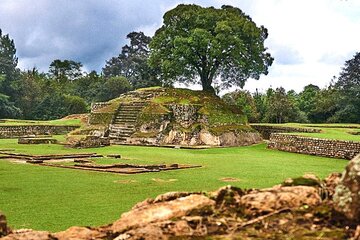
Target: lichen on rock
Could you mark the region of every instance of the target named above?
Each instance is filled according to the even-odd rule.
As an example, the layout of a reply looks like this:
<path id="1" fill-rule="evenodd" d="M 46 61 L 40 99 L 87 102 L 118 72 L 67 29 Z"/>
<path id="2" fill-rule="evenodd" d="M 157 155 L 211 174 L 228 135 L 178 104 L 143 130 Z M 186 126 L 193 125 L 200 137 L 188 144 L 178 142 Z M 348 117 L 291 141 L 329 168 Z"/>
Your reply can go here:
<path id="1" fill-rule="evenodd" d="M 343 173 L 338 186 L 336 187 L 335 192 L 333 199 L 335 206 L 336 210 L 343 213 L 347 217 L 352 220 L 360 221 L 360 155 L 358 155 L 350 161 L 346 167 Z"/>

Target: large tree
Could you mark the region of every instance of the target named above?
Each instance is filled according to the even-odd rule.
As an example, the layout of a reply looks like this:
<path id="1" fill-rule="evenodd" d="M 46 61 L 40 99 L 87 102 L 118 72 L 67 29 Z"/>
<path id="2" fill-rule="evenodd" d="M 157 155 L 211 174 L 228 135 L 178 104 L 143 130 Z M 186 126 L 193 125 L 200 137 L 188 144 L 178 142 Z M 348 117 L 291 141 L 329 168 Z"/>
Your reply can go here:
<path id="1" fill-rule="evenodd" d="M 340 110 L 335 114 L 337 119 L 334 119 L 335 121 L 346 122 L 360 123 L 360 51 L 354 55 L 353 58 L 345 62 L 345 65 L 340 73 L 338 80 L 335 84 L 335 89 L 339 91 L 339 95 L 338 102 Z"/>
<path id="2" fill-rule="evenodd" d="M 154 66 L 161 66 L 162 76 L 167 81 L 176 81 L 186 83 L 201 83 L 203 90 L 215 92 L 212 84 L 214 79 L 220 78 L 222 88 L 227 88 L 231 86 L 238 86 L 243 87 L 246 80 L 249 78 L 259 79 L 260 75 L 268 73 L 268 68 L 272 63 L 273 59 L 264 46 L 264 42 L 268 35 L 266 28 L 262 26 L 258 27 L 249 16 L 248 16 L 238 8 L 227 6 L 222 6 L 220 10 L 213 7 L 206 8 L 196 5 L 184 5 L 182 4 L 164 14 L 163 21 L 163 26 L 157 30 L 150 44 L 151 53 L 150 58 L 150 63 Z"/>
<path id="3" fill-rule="evenodd" d="M 150 67 L 148 64 L 149 50 L 148 46 L 151 40 L 151 38 L 147 36 L 142 32 L 132 32 L 127 35 L 127 37 L 130 41 L 129 45 L 127 44 L 122 47 L 122 51 L 117 57 L 113 57 L 107 61 L 103 71 L 105 77 L 115 77 L 122 76 L 127 78 L 134 88 L 146 87 L 160 85 L 161 83 L 158 77 L 158 67 Z"/>

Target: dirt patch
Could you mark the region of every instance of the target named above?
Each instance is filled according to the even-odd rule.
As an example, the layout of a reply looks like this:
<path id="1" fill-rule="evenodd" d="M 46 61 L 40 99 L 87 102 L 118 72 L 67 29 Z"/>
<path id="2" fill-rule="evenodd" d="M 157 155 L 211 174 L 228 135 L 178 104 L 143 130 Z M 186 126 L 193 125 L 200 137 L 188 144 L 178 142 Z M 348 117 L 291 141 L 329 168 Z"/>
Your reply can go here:
<path id="1" fill-rule="evenodd" d="M 178 179 L 165 179 L 157 178 L 153 178 L 152 180 L 159 183 L 168 183 L 178 181 Z"/>
<path id="2" fill-rule="evenodd" d="M 115 180 L 114 183 L 126 184 L 137 183 L 138 181 L 132 179 L 130 180 Z"/>
<path id="3" fill-rule="evenodd" d="M 240 180 L 240 179 L 232 177 L 226 177 L 219 179 L 220 181 L 227 182 L 239 182 Z"/>

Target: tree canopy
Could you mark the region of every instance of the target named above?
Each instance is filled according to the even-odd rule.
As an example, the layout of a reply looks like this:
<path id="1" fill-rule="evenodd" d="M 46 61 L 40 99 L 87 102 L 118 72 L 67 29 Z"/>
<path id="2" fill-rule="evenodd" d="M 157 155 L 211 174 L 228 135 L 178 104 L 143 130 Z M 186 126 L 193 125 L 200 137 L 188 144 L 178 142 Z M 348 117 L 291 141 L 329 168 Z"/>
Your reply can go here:
<path id="1" fill-rule="evenodd" d="M 341 71 L 338 80 L 334 86 L 339 92 L 338 97 L 338 103 L 339 111 L 336 113 L 337 121 L 344 121 L 355 122 L 360 123 L 360 51 L 354 55 L 352 59 L 346 61 L 344 66 Z"/>
<path id="2" fill-rule="evenodd" d="M 49 69 L 49 73 L 58 81 L 74 80 L 82 76 L 82 72 L 81 69 L 82 65 L 80 62 L 76 62 L 72 60 L 62 60 L 56 59 L 50 64 Z"/>
<path id="3" fill-rule="evenodd" d="M 130 45 L 126 44 L 122 49 L 121 53 L 116 57 L 112 57 L 110 60 L 106 61 L 106 66 L 102 69 L 105 77 L 116 77 L 121 76 L 126 77 L 134 88 L 148 87 L 152 86 L 161 85 L 161 83 L 158 77 L 158 67 L 151 68 L 148 64 L 149 50 L 148 46 L 152 38 L 147 36 L 142 32 L 132 32 L 127 35 L 127 37 L 130 41 Z"/>
<path id="4" fill-rule="evenodd" d="M 237 8 L 230 6 L 222 6 L 220 10 L 213 7 L 206 8 L 196 5 L 186 5 L 182 4 L 164 14 L 163 21 L 163 26 L 157 30 L 150 44 L 151 53 L 150 58 L 151 65 L 161 67 L 162 74 L 162 78 L 167 81 L 172 82 L 176 81 L 186 83 L 200 83 L 204 90 L 214 92 L 212 84 L 215 79 L 219 77 L 221 81 L 221 88 L 227 88 L 233 86 L 243 87 L 248 78 L 259 79 L 260 75 L 268 73 L 268 68 L 272 63 L 273 59 L 264 46 L 264 42 L 268 35 L 266 28 L 262 26 L 257 27 L 250 17 Z"/>

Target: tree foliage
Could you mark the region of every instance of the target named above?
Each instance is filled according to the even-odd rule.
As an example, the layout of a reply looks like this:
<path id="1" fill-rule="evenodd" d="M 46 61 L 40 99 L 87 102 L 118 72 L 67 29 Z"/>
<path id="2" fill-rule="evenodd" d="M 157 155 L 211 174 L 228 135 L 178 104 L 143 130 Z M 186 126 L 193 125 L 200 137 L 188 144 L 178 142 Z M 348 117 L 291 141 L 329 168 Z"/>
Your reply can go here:
<path id="1" fill-rule="evenodd" d="M 243 91 L 239 90 L 229 93 L 228 93 L 223 96 L 223 100 L 228 104 L 234 106 L 240 110 L 242 114 L 246 115 L 247 118 L 249 122 L 258 122 L 259 120 L 259 113 L 256 106 L 255 101 L 250 92 L 248 91 Z"/>
<path id="2" fill-rule="evenodd" d="M 18 62 L 18 58 L 16 56 L 16 50 L 14 42 L 9 36 L 9 34 L 3 35 L 1 29 L 0 30 L 0 74 L 6 75 L 10 74 L 15 71 Z"/>
<path id="3" fill-rule="evenodd" d="M 341 71 L 337 82 L 336 82 L 334 87 L 338 90 L 339 102 L 338 100 L 339 109 L 336 113 L 336 117 L 335 121 L 343 122 L 346 121 L 360 123 L 360 51 L 353 56 L 353 58 L 345 62 L 345 64 Z"/>
<path id="4" fill-rule="evenodd" d="M 113 77 L 106 79 L 104 83 L 100 88 L 98 93 L 96 97 L 99 101 L 107 101 L 114 98 L 119 97 L 120 94 L 127 92 L 132 88 L 129 82 L 125 77 L 121 76 L 119 77 Z"/>
<path id="5" fill-rule="evenodd" d="M 131 84 L 135 89 L 143 87 L 157 86 L 162 85 L 160 81 L 157 67 L 150 67 L 148 64 L 149 50 L 148 46 L 151 40 L 151 38 L 147 36 L 142 32 L 132 32 L 127 35 L 127 37 L 130 41 L 130 45 L 126 45 L 122 47 L 122 51 L 117 57 L 113 57 L 107 61 L 103 71 L 105 77 L 115 77 L 122 76 L 127 78 Z"/>
<path id="6" fill-rule="evenodd" d="M 82 76 L 82 72 L 81 67 L 82 69 L 82 65 L 80 62 L 76 62 L 72 60 L 62 60 L 56 59 L 51 63 L 49 67 L 49 71 L 50 75 L 58 81 L 60 82 L 64 82 L 68 80 L 72 81 L 73 80 L 77 79 Z"/>
<path id="7" fill-rule="evenodd" d="M 12 95 L 13 91 L 11 84 L 11 82 L 15 79 L 16 79 L 18 71 L 17 69 L 18 59 L 16 55 L 16 50 L 14 40 L 9 37 L 9 34 L 4 35 L 2 34 L 2 30 L 0 28 L 0 75 L 4 75 L 2 81 L 0 81 L 0 92 L 10 96 Z"/>
<path id="8" fill-rule="evenodd" d="M 163 79 L 171 82 L 176 81 L 186 83 L 200 83 L 204 90 L 214 92 L 212 84 L 217 77 L 221 78 L 221 88 L 227 88 L 231 86 L 238 86 L 243 87 L 248 78 L 259 79 L 260 75 L 268 73 L 268 68 L 272 63 L 273 59 L 264 46 L 264 42 L 268 35 L 266 27 L 257 27 L 250 17 L 243 13 L 240 9 L 229 6 L 222 6 L 220 10 L 212 7 L 206 8 L 195 5 L 184 5 L 182 4 L 164 14 L 163 21 L 163 26 L 157 30 L 150 44 L 151 51 L 150 62 L 153 66 L 160 66 Z"/>

